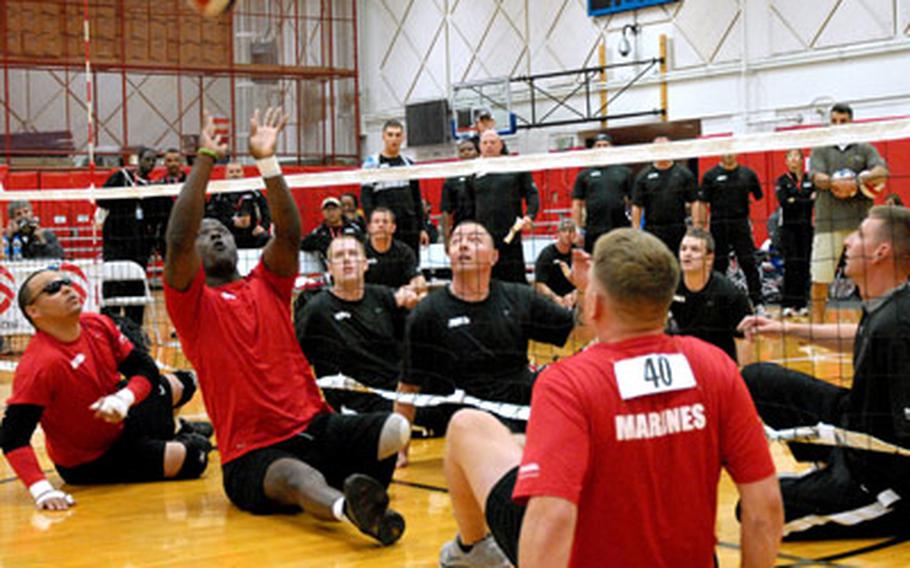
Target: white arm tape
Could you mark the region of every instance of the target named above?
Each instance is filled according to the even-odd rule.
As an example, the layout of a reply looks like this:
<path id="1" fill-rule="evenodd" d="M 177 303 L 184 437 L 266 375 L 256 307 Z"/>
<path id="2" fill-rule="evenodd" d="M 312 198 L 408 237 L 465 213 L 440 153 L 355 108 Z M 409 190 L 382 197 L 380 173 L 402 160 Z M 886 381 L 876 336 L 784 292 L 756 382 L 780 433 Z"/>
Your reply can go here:
<path id="1" fill-rule="evenodd" d="M 265 179 L 280 176 L 282 172 L 280 165 L 275 155 L 273 155 L 263 159 L 257 160 L 256 164 L 259 170 L 261 177 Z"/>
<path id="2" fill-rule="evenodd" d="M 95 409 L 108 414 L 115 413 L 122 418 L 126 416 L 130 407 L 135 401 L 135 396 L 133 392 L 126 387 L 111 395 L 104 397 Z"/>
<path id="3" fill-rule="evenodd" d="M 68 494 L 60 490 L 56 489 L 45 479 L 32 484 L 28 489 L 36 504 L 39 508 L 47 501 L 54 498 L 62 498 L 70 505 L 74 504 L 74 499 Z"/>

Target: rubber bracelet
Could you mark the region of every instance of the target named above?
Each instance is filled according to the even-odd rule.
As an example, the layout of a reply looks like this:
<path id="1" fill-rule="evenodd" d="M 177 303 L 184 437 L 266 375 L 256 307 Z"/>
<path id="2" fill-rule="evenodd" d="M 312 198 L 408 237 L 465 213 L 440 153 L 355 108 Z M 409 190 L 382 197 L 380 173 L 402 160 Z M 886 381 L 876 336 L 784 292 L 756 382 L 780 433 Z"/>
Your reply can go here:
<path id="1" fill-rule="evenodd" d="M 273 155 L 266 158 L 257 160 L 256 164 L 262 178 L 270 178 L 280 176 L 282 173 L 280 165 L 276 157 Z"/>
<path id="2" fill-rule="evenodd" d="M 217 161 L 219 159 L 219 155 L 214 151 L 208 148 L 200 148 L 196 151 L 198 155 L 202 155 L 210 157 L 213 161 Z"/>

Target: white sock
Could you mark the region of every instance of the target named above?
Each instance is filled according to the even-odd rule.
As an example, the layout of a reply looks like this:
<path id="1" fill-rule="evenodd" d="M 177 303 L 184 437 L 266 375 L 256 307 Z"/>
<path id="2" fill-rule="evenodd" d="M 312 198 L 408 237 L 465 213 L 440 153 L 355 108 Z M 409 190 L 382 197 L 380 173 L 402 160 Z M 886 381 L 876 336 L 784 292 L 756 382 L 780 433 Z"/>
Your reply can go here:
<path id="1" fill-rule="evenodd" d="M 332 511 L 333 515 L 337 520 L 342 521 L 348 520 L 344 512 L 344 505 L 345 501 L 344 497 L 340 497 L 332 504 Z"/>

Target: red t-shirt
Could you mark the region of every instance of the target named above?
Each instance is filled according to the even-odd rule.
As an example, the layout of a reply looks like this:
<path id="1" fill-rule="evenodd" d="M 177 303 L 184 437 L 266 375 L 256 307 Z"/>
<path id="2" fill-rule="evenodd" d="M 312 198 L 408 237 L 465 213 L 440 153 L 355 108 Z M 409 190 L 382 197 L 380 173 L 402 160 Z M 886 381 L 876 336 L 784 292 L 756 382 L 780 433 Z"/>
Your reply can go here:
<path id="1" fill-rule="evenodd" d="M 521 503 L 536 495 L 564 498 L 579 507 L 570 566 L 593 566 L 608 563 L 618 566 L 713 566 L 717 491 L 721 467 L 726 468 L 736 483 L 748 483 L 767 478 L 775 472 L 761 422 L 736 366 L 722 350 L 692 337 L 657 335 L 598 345 L 547 368 L 535 384 L 525 447 L 513 498 Z"/>
<path id="2" fill-rule="evenodd" d="M 207 411 L 216 431 L 223 464 L 254 450 L 282 441 L 304 430 L 315 415 L 330 409 L 323 400 L 307 362 L 297 342 L 290 318 L 290 303 L 295 277 L 281 277 L 271 272 L 261 261 L 246 278 L 215 288 L 206 285 L 202 267 L 186 291 L 181 292 L 165 285 L 167 309 L 186 355 L 196 370 Z"/>
<path id="3" fill-rule="evenodd" d="M 8 404 L 29 404 L 44 407 L 40 422 L 45 433 L 48 455 L 55 464 L 70 468 L 99 458 L 119 437 L 123 429 L 123 423 L 111 424 L 94 417 L 94 412 L 89 407 L 100 398 L 116 392 L 121 376 L 116 368 L 131 352 L 134 346 L 117 328 L 109 318 L 95 313 L 83 313 L 80 317 L 81 333 L 78 339 L 69 343 L 62 342 L 39 330 L 30 342 L 17 367 Z"/>

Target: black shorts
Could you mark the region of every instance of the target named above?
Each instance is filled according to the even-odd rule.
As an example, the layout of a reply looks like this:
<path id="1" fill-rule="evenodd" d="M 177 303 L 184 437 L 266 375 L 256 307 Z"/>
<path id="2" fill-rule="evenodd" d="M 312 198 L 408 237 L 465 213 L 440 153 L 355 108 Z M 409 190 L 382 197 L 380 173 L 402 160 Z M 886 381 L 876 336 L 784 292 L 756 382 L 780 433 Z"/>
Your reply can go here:
<path id="1" fill-rule="evenodd" d="M 174 438 L 175 432 L 172 391 L 167 380 L 162 377 L 152 389 L 147 398 L 130 410 L 125 420 L 123 433 L 102 456 L 90 462 L 72 467 L 56 466 L 58 472 L 67 484 L 78 485 L 141 482 L 164 480 L 164 455 L 166 443 Z"/>
<path id="2" fill-rule="evenodd" d="M 357 414 L 362 414 L 374 412 L 390 413 L 393 409 L 393 402 L 377 394 L 351 391 L 339 389 L 325 388 L 323 392 L 326 402 L 337 412 L 352 411 Z M 444 436 L 448 422 L 458 407 L 451 405 L 443 405 L 434 407 L 417 407 L 413 426 L 418 428 L 412 432 L 412 436 L 430 438 Z"/>
<path id="3" fill-rule="evenodd" d="M 279 443 L 252 451 L 223 465 L 223 485 L 228 498 L 240 509 L 256 514 L 295 513 L 299 508 L 279 503 L 268 498 L 265 493 L 264 484 L 267 471 L 274 462 L 281 459 L 296 459 L 306 463 L 323 474 L 328 484 L 341 491 L 344 480 L 354 472 L 368 475 L 387 487 L 393 475 L 397 456 L 393 455 L 381 461 L 377 459 L 378 443 L 382 428 L 390 413 L 375 413 L 352 415 L 342 415 L 331 413 L 324 413 L 316 416 L 306 430 Z"/>
<path id="4" fill-rule="evenodd" d="M 526 507 L 515 503 L 512 499 L 512 495 L 517 479 L 518 465 L 505 474 L 492 488 L 487 498 L 485 506 L 485 515 L 488 526 L 497 543 L 513 565 L 517 565 L 519 538 Z"/>

